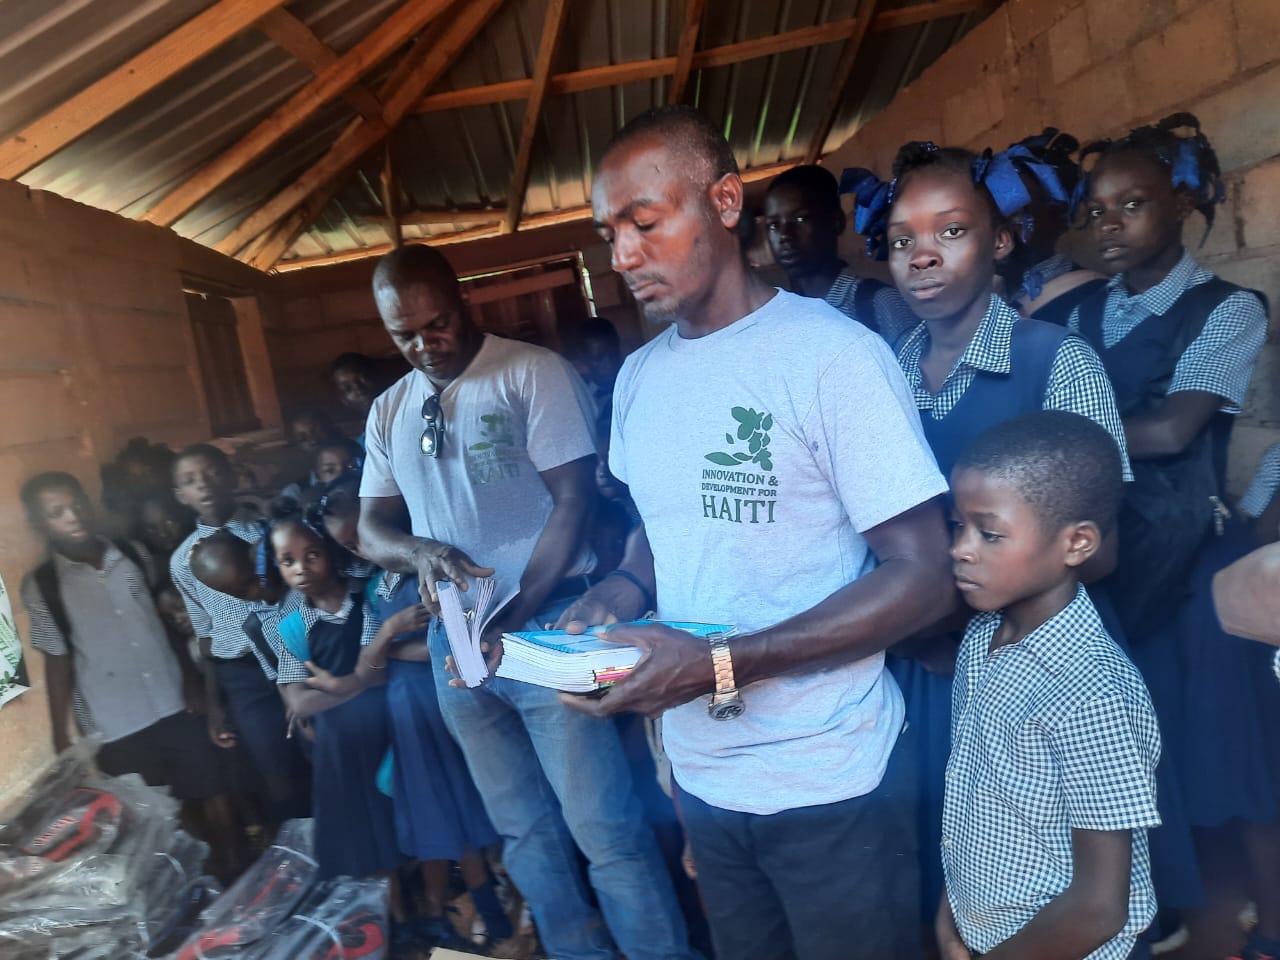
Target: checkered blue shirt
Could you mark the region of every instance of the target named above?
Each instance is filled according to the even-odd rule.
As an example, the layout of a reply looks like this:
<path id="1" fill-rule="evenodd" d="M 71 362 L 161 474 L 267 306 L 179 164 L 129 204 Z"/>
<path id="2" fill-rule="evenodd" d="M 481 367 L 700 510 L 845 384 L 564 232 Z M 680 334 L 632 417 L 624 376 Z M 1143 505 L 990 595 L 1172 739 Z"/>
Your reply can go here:
<path id="1" fill-rule="evenodd" d="M 235 659 L 251 652 L 257 659 L 268 679 L 275 679 L 275 671 L 245 634 L 242 627 L 249 614 L 268 609 L 263 605 L 240 600 L 206 586 L 195 577 L 190 568 L 190 554 L 196 543 L 223 528 L 251 545 L 260 539 L 259 529 L 245 516 L 237 515 L 220 528 L 200 522 L 195 529 L 172 554 L 170 561 L 170 577 L 183 599 L 191 620 L 195 637 L 210 637 L 212 656 L 216 659 Z"/>
<path id="2" fill-rule="evenodd" d="M 1215 394 L 1225 399 L 1220 411 L 1234 414 L 1240 412 L 1255 363 L 1267 334 L 1267 314 L 1260 300 L 1250 292 L 1240 291 L 1231 295 L 1213 310 L 1200 333 L 1184 352 L 1175 369 L 1168 393 L 1201 391 Z M 1209 281 L 1215 275 L 1198 264 L 1189 252 L 1184 251 L 1180 260 L 1162 281 L 1143 293 L 1130 295 L 1124 283 L 1124 274 L 1115 275 L 1108 283 L 1102 333 L 1106 347 L 1113 347 L 1151 315 L 1164 315 L 1187 289 Z M 1070 330 L 1079 331 L 1079 311 L 1077 307 L 1067 322 Z"/>
<path id="3" fill-rule="evenodd" d="M 1160 736 L 1154 710 L 1139 672 L 1106 632 L 1083 586 L 1069 606 L 1020 641 L 987 653 L 1002 618 L 999 613 L 979 614 L 971 620 L 960 648 L 953 688 L 952 749 L 947 763 L 941 851 L 949 900 L 962 938 L 971 950 L 985 954 L 1015 934 L 1072 881 L 1071 830 L 1133 831 L 1128 922 L 1119 935 L 1090 955 L 1090 960 L 1124 960 L 1156 911 L 1150 876 L 1146 828 L 1157 826 L 1155 771 L 1160 752 Z"/>
<path id="4" fill-rule="evenodd" d="M 917 323 L 916 318 L 894 286 L 880 286 L 870 299 L 875 324 L 882 338 L 892 345 Z M 850 318 L 863 322 L 856 314 L 855 297 L 859 284 L 863 279 L 846 267 L 837 276 L 823 300 Z"/>
<path id="5" fill-rule="evenodd" d="M 1250 485 L 1238 504 L 1239 512 L 1256 519 L 1261 516 L 1271 504 L 1280 486 L 1280 442 L 1267 447 Z"/>
<path id="6" fill-rule="evenodd" d="M 1011 341 L 1014 325 L 1023 319 L 1017 310 L 997 295 L 992 295 L 988 310 L 973 337 L 935 395 L 923 385 L 921 360 L 930 341 L 927 324 L 921 321 L 899 344 L 898 359 L 921 415 L 940 420 L 947 416 L 972 384 L 978 371 L 1005 375 L 1011 370 Z M 1111 384 L 1101 361 L 1091 346 L 1080 337 L 1067 337 L 1063 341 L 1051 368 L 1042 408 L 1076 413 L 1098 422 L 1114 437 L 1120 449 L 1125 480 L 1132 479 L 1124 432 Z"/>
<path id="7" fill-rule="evenodd" d="M 354 581 L 349 594 L 338 612 L 330 613 L 316 609 L 300 592 L 290 591 L 282 601 L 278 609 L 272 616 L 262 618 L 264 633 L 271 645 L 280 651 L 277 683 L 281 685 L 304 681 L 312 675 L 304 663 L 292 654 L 284 644 L 279 628 L 280 621 L 295 611 L 300 611 L 308 636 L 316 623 L 323 621 L 338 624 L 345 624 L 355 608 L 355 604 L 363 598 L 365 587 L 365 581 Z M 362 627 L 361 646 L 367 646 L 374 640 L 382 624 L 370 604 L 365 603 Z"/>

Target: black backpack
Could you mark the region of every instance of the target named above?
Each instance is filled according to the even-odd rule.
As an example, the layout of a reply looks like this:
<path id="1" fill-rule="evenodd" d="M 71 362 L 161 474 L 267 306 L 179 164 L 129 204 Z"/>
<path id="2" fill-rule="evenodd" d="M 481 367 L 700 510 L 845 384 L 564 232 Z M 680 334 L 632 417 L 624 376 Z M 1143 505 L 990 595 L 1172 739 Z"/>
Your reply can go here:
<path id="1" fill-rule="evenodd" d="M 32 580 L 54 622 L 68 647 L 72 648 L 72 632 L 68 615 L 62 597 L 60 584 L 54 559 L 52 557 L 32 571 Z M 146 582 L 147 578 L 147 568 L 138 552 L 131 543 L 123 539 L 113 539 L 111 541 L 122 554 L 137 567 Z"/>

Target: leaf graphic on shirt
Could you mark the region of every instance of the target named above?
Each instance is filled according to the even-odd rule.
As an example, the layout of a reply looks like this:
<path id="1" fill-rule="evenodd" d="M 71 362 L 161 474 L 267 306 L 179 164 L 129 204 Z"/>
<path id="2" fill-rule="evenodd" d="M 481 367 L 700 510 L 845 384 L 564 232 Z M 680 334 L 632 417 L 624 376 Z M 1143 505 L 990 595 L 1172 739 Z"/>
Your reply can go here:
<path id="1" fill-rule="evenodd" d="M 750 461 L 769 471 L 773 470 L 773 462 L 768 448 L 771 440 L 770 434 L 774 421 L 770 413 L 735 405 L 730 412 L 737 424 L 736 439 L 732 433 L 725 433 L 726 444 L 735 446 L 737 441 L 746 441 L 749 453 L 714 452 L 703 456 L 709 461 L 724 466 L 737 466 Z"/>
<path id="2" fill-rule="evenodd" d="M 472 451 L 481 451 L 491 449 L 494 444 L 487 442 L 479 442 L 468 447 Z"/>

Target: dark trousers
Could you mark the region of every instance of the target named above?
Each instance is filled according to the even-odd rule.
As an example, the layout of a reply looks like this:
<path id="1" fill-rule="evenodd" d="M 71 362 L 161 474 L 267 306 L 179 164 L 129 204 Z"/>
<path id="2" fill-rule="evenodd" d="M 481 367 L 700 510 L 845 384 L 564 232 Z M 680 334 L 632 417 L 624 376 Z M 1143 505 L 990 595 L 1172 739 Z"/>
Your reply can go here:
<path id="1" fill-rule="evenodd" d="M 275 683 L 267 678 L 255 657 L 250 656 L 232 660 L 215 660 L 218 680 L 227 703 L 228 716 L 266 787 L 272 819 L 280 820 L 310 817 L 311 768 L 301 750 L 299 739 L 287 739 L 287 721 L 283 703 Z"/>
<path id="2" fill-rule="evenodd" d="M 920 918 L 916 811 L 915 732 L 906 729 L 900 737 L 880 786 L 868 795 L 836 803 L 760 816 L 714 808 L 681 789 L 680 808 L 698 872 L 698 882 L 710 924 L 716 956 L 727 960 L 910 960 L 920 956 Z"/>

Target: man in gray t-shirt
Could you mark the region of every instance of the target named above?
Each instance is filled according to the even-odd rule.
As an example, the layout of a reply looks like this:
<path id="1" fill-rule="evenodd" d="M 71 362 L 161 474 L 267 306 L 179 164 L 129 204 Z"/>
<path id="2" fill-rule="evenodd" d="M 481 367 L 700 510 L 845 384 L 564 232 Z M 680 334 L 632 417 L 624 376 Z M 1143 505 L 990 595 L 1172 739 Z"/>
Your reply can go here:
<path id="1" fill-rule="evenodd" d="M 363 553 L 386 569 L 417 573 L 425 602 L 436 608 L 436 583 L 448 580 L 465 589 L 476 576 L 494 575 L 497 597 L 512 597 L 484 633 L 491 671 L 502 658 L 501 632 L 542 627 L 583 591 L 594 561 L 583 536 L 595 495 L 596 450 L 592 429 L 593 405 L 584 385 L 566 361 L 543 348 L 484 334 L 474 325 L 449 263 L 434 249 L 415 244 L 387 255 L 374 273 L 374 296 L 385 327 L 413 370 L 375 400 L 368 419 L 359 534 Z M 531 907 L 548 953 L 564 960 L 616 960 L 619 949 L 631 960 L 692 960 L 672 886 L 642 811 L 614 724 L 567 709 L 550 690 L 492 676 L 476 690 L 452 685 L 447 671 L 448 643 L 438 618 L 432 625 L 429 642 L 441 712 L 463 751 L 490 818 L 506 840 L 505 864 Z M 575 842 L 589 862 L 594 898 L 584 884 Z"/>
<path id="2" fill-rule="evenodd" d="M 904 729 L 901 693 L 883 666 L 884 649 L 950 613 L 955 601 L 940 498 L 947 488 L 925 443 L 914 403 L 893 356 L 881 339 L 822 302 L 768 288 L 745 267 L 735 235 L 744 191 L 732 152 L 712 123 L 689 107 L 670 107 L 644 113 L 622 129 L 598 164 L 592 199 L 596 229 L 612 248 L 613 262 L 650 318 L 674 323 L 628 359 L 616 383 L 610 469 L 630 487 L 642 520 L 618 573 L 605 578 L 561 618 L 571 628 L 636 617 L 655 599 L 660 617 L 735 623 L 738 634 L 711 643 L 659 626 L 620 628 L 609 636 L 648 650 L 633 673 L 596 701 L 564 697 L 591 716 L 626 711 L 664 715 L 664 734 L 717 956 L 843 960 L 849 956 L 908 958 L 919 954 L 920 936 L 910 732 Z"/>

